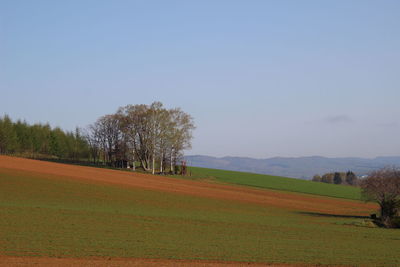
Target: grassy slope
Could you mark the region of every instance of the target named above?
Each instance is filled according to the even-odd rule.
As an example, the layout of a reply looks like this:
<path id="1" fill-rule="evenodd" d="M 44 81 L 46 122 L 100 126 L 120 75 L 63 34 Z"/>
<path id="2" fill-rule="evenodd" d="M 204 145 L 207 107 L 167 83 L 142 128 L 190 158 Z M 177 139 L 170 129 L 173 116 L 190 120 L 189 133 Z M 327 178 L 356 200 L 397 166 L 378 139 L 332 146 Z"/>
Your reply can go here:
<path id="1" fill-rule="evenodd" d="M 222 170 L 194 167 L 189 167 L 189 170 L 193 176 L 185 178 L 192 179 L 212 179 L 221 182 L 270 189 L 287 191 L 310 194 L 333 197 L 357 200 L 361 199 L 361 193 L 359 188 L 355 187 L 314 182 L 306 180 L 282 177 L 251 173 Z M 173 176 L 177 178 L 182 176 Z"/>
<path id="2" fill-rule="evenodd" d="M 76 257 L 87 256 L 136 257 L 163 258 L 203 259 L 269 262 L 369 265 L 400 265 L 400 231 L 354 226 L 363 220 L 357 218 L 319 217 L 298 213 L 301 211 L 291 211 L 242 203 L 171 194 L 160 192 L 63 180 L 48 176 L 0 169 L 0 254 L 19 255 L 70 256 Z"/>
<path id="3" fill-rule="evenodd" d="M 340 185 L 322 183 L 318 183 L 307 180 L 283 177 L 261 174 L 250 173 L 233 171 L 214 169 L 195 167 L 189 167 L 192 176 L 184 177 L 177 175 L 171 175 L 171 177 L 197 180 L 198 179 L 202 180 L 207 179 L 221 182 L 248 186 L 262 188 L 293 192 L 294 192 L 325 196 L 348 199 L 359 200 L 361 199 L 361 192 L 359 188 L 355 187 Z M 45 159 L 45 161 L 52 161 L 60 163 L 73 164 L 84 166 L 89 166 L 99 168 L 114 169 L 122 171 L 131 171 L 126 169 L 118 169 L 101 165 L 83 164 L 81 161 L 80 163 L 66 162 L 58 160 L 51 160 Z"/>

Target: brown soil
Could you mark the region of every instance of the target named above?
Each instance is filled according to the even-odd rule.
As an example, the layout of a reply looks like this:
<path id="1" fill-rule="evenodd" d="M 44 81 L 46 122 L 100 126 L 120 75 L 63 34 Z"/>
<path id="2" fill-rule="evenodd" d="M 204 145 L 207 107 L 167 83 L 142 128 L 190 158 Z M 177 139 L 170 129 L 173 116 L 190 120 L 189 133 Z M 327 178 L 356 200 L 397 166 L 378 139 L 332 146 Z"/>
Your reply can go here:
<path id="1" fill-rule="evenodd" d="M 193 181 L 129 172 L 71 165 L 4 156 L 0 156 L 0 169 L 7 170 L 12 172 L 19 171 L 40 175 L 53 179 L 79 180 L 83 182 L 109 184 L 119 186 L 140 188 L 150 190 L 167 192 L 175 194 L 182 194 L 208 198 L 220 199 L 251 203 L 264 206 L 272 206 L 291 210 L 337 214 L 352 214 L 377 208 L 372 204 L 366 204 L 361 202 L 293 193 L 287 193 L 279 191 L 259 189 L 239 186 L 210 183 L 203 181 Z M 314 266 L 308 265 L 267 264 L 253 263 L 224 262 L 193 260 L 142 259 L 122 258 L 60 258 L 38 257 L 17 257 L 0 255 L 0 266 L 128 266 L 192 266 L 196 267 L 237 266 Z"/>
<path id="2" fill-rule="evenodd" d="M 37 266 L 97 266 L 104 267 L 102 266 L 113 267 L 133 266 L 176 267 L 219 267 L 248 266 L 252 267 L 271 266 L 283 267 L 296 266 L 315 266 L 313 265 L 299 265 L 277 264 L 246 263 L 234 262 L 201 261 L 199 260 L 192 261 L 188 260 L 177 260 L 155 259 L 143 259 L 121 258 L 59 258 L 37 257 L 22 257 L 0 256 L 0 266 Z"/>
<path id="3" fill-rule="evenodd" d="M 190 195 L 202 197 L 252 203 L 261 205 L 272 206 L 291 210 L 335 214 L 353 214 L 362 211 L 366 212 L 376 208 L 374 204 L 367 204 L 363 202 L 301 194 L 286 192 L 229 185 L 210 183 L 203 181 L 194 181 L 123 171 L 105 169 L 64 164 L 42 161 L 20 158 L 4 156 L 0 156 L 0 168 L 12 170 L 26 171 L 34 174 L 50 176 L 55 179 L 63 179 L 78 180 L 90 182 L 132 187 L 165 192 Z"/>

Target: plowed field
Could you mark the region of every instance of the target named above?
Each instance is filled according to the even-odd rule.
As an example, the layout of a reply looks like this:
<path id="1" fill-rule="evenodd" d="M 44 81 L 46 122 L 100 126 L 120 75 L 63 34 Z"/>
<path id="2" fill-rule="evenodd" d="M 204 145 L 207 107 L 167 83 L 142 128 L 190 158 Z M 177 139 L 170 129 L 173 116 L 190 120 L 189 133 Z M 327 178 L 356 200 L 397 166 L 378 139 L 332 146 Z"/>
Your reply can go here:
<path id="1" fill-rule="evenodd" d="M 368 223 L 367 216 L 376 209 L 376 205 L 357 201 L 213 183 L 194 181 L 120 171 L 61 164 L 10 157 L 0 156 L 0 258 L 0 265 L 15 266 L 23 265 L 68 266 L 86 265 L 97 266 L 241 266 L 249 264 L 256 266 L 276 264 L 313 266 L 322 264 L 344 266 L 400 266 L 400 236 L 399 231 L 375 228 Z"/>
<path id="2" fill-rule="evenodd" d="M 311 195 L 290 193 L 278 191 L 254 189 L 246 187 L 216 184 L 196 181 L 191 181 L 137 173 L 71 165 L 62 164 L 18 158 L 0 156 L 0 168 L 5 170 L 14 171 L 24 171 L 32 174 L 49 175 L 53 178 L 59 178 L 75 180 L 82 180 L 96 183 L 109 184 L 139 188 L 164 192 L 192 195 L 202 197 L 228 200 L 252 203 L 294 210 L 298 210 L 337 214 L 350 213 L 358 213 L 365 214 L 365 210 L 370 210 L 376 207 L 374 204 L 366 204 L 361 202 L 321 197 Z"/>

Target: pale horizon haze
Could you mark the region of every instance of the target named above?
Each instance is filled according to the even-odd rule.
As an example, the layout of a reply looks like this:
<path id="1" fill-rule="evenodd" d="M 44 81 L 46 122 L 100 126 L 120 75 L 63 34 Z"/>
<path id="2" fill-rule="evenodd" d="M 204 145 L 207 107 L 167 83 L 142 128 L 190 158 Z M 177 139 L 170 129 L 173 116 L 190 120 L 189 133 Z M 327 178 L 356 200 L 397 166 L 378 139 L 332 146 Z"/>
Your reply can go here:
<path id="1" fill-rule="evenodd" d="M 42 122 L 68 130 L 92 124 L 99 116 L 115 112 L 119 107 L 129 104 L 150 104 L 154 101 L 160 101 L 168 108 L 179 107 L 193 116 L 196 126 L 192 148 L 186 155 L 239 156 L 259 158 L 312 156 L 341 157 L 353 157 L 400 156 L 400 1 L 339 0 L 335 1 L 263 1 L 259 0 L 183 1 L 44 1 L 0 0 L 0 117 L 7 113 L 13 120 L 24 119 L 30 123 Z"/>

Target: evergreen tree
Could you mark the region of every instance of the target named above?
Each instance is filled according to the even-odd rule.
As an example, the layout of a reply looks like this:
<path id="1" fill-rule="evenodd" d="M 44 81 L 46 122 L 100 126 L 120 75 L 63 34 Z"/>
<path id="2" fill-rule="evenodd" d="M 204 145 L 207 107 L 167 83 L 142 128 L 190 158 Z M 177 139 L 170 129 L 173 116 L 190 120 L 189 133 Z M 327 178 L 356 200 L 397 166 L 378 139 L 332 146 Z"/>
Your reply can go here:
<path id="1" fill-rule="evenodd" d="M 342 182 L 342 177 L 340 173 L 339 172 L 335 172 L 334 175 L 334 176 L 333 180 L 334 184 L 341 184 Z"/>
<path id="2" fill-rule="evenodd" d="M 4 154 L 13 153 L 17 151 L 18 145 L 18 139 L 12 122 L 8 115 L 5 115 L 4 117 L 0 119 L 0 153 Z"/>
<path id="3" fill-rule="evenodd" d="M 346 183 L 350 185 L 357 185 L 358 179 L 356 175 L 351 171 L 348 171 L 346 174 Z"/>

